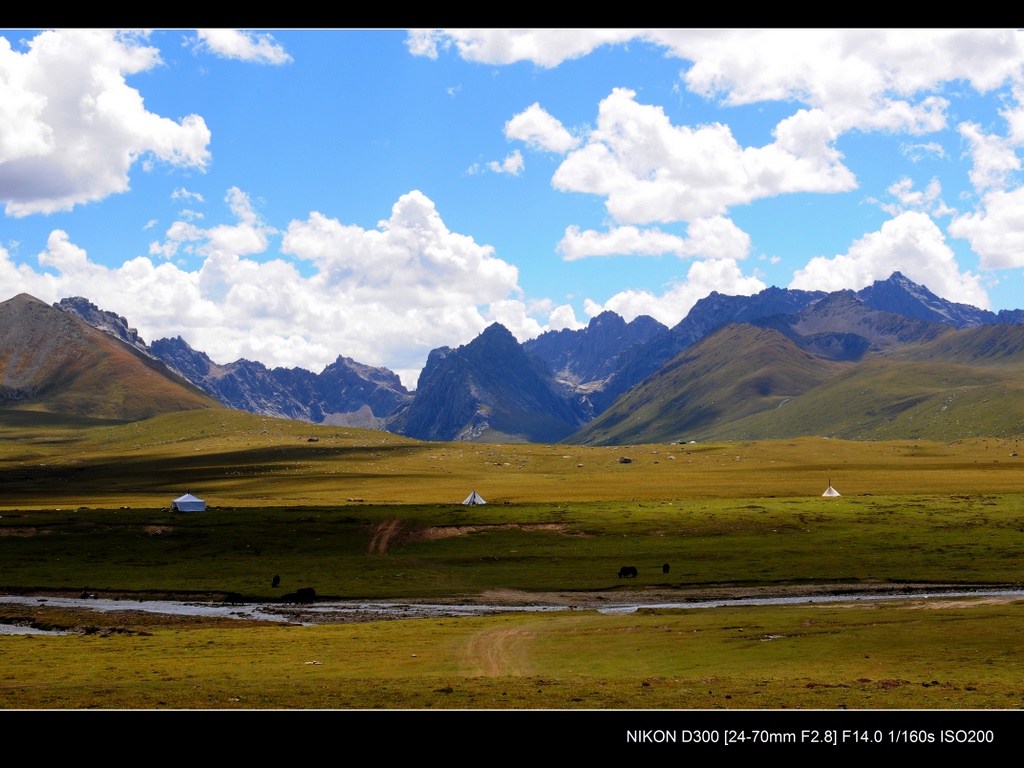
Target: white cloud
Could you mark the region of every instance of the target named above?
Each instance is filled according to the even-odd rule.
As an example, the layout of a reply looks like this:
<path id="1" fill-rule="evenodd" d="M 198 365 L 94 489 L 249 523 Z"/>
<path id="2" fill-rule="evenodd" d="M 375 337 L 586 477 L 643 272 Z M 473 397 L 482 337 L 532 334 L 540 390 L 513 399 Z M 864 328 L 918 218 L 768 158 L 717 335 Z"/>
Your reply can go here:
<path id="1" fill-rule="evenodd" d="M 454 43 L 461 57 L 467 60 L 491 64 L 509 64 L 521 61 L 529 61 L 544 67 L 554 67 L 566 60 L 583 56 L 601 45 L 628 41 L 637 35 L 635 31 L 590 29 L 586 30 L 557 29 L 535 30 L 496 29 L 467 29 L 463 30 L 413 30 L 408 33 L 406 44 L 412 54 L 437 58 L 439 46 L 446 49 Z"/>
<path id="2" fill-rule="evenodd" d="M 900 149 L 901 153 L 913 162 L 919 162 L 927 158 L 943 158 L 947 156 L 942 145 L 936 142 L 928 142 L 926 143 L 909 143 L 901 144 Z"/>
<path id="3" fill-rule="evenodd" d="M 447 41 L 441 30 L 424 29 L 408 30 L 406 44 L 410 52 L 414 55 L 435 59 L 439 56 L 437 50 L 439 42 L 443 47 L 447 47 Z"/>
<path id="4" fill-rule="evenodd" d="M 281 258 L 259 260 L 213 245 L 209 232 L 178 221 L 178 239 L 167 242 L 194 246 L 204 257 L 195 268 L 141 256 L 113 269 L 97 263 L 62 230 L 53 230 L 36 268 L 14 265 L 9 253 L 0 247 L 0 283 L 9 296 L 25 291 L 49 303 L 71 295 L 84 295 L 101 307 L 125 316 L 147 341 L 178 334 L 222 364 L 244 356 L 272 366 L 303 367 L 317 372 L 341 354 L 371 365 L 388 365 L 412 387 L 430 349 L 467 343 L 498 317 L 523 339 L 549 328 L 531 316 L 547 308 L 556 323 L 574 323 L 570 309 L 522 301 L 516 267 L 496 257 L 491 247 L 447 229 L 431 201 L 416 190 L 398 199 L 389 218 L 370 231 L 316 213 L 289 225 L 282 250 L 312 264 L 312 274 L 303 275 L 292 261 Z M 227 197 L 245 226 L 261 226 L 243 194 L 233 189 Z"/>
<path id="5" fill-rule="evenodd" d="M 1024 83 L 1017 82 L 1012 89 L 1013 106 L 1000 111 L 1001 116 L 1006 120 L 1008 128 L 1008 141 L 1015 145 L 1024 145 L 1024 107 L 1021 106 L 1024 101 Z"/>
<path id="6" fill-rule="evenodd" d="M 548 320 L 548 330 L 556 331 L 565 329 L 576 330 L 586 327 L 586 323 L 577 320 L 575 313 L 571 305 L 560 305 L 551 311 Z"/>
<path id="7" fill-rule="evenodd" d="M 161 63 L 158 50 L 144 44 L 145 37 L 92 29 L 42 32 L 30 41 L 27 53 L 14 52 L 6 39 L 0 37 L 0 200 L 5 201 L 7 215 L 18 216 L 59 211 L 129 189 L 129 169 L 140 158 L 152 157 L 174 165 L 204 169 L 209 157 L 210 132 L 201 116 L 189 115 L 176 122 L 145 110 L 140 92 L 126 84 L 125 75 L 146 71 Z"/>
<path id="8" fill-rule="evenodd" d="M 629 255 L 654 255 L 671 254 L 681 257 L 699 256 L 713 258 L 744 259 L 749 255 L 750 237 L 727 218 L 718 216 L 694 221 L 689 225 L 687 238 L 667 233 L 657 228 L 642 229 L 632 226 L 615 227 L 607 232 L 588 230 L 582 231 L 574 225 L 569 226 L 556 249 L 567 262 L 592 256 Z"/>
<path id="9" fill-rule="evenodd" d="M 183 187 L 179 187 L 174 189 L 171 195 L 172 200 L 183 200 L 187 202 L 204 202 L 203 196 L 199 193 L 191 192 Z"/>
<path id="10" fill-rule="evenodd" d="M 47 250 L 38 254 L 38 260 L 41 266 L 53 268 L 61 273 L 70 274 L 81 274 L 90 270 L 92 266 L 88 260 L 85 250 L 70 242 L 67 233 L 61 230 L 53 230 L 50 235 L 47 244 Z"/>
<path id="11" fill-rule="evenodd" d="M 1011 143 L 1006 139 L 990 134 L 985 134 L 977 124 L 965 122 L 959 125 L 959 132 L 969 143 L 969 153 L 974 164 L 968 176 L 977 193 L 983 193 L 991 189 L 1004 189 L 1011 174 L 1021 169 L 1021 163 Z"/>
<path id="12" fill-rule="evenodd" d="M 581 231 L 576 225 L 570 225 L 556 248 L 566 262 L 593 256 L 628 255 L 660 255 L 668 253 L 683 256 L 688 242 L 685 238 L 664 232 L 656 228 L 641 230 L 633 226 L 616 227 L 606 233 L 593 230 Z"/>
<path id="13" fill-rule="evenodd" d="M 182 243 L 201 241 L 201 246 L 188 248 L 188 252 L 197 252 L 204 255 L 218 251 L 238 255 L 248 255 L 261 253 L 267 249 L 269 235 L 278 233 L 275 229 L 264 223 L 256 213 L 247 195 L 236 187 L 232 187 L 224 198 L 239 223 L 232 225 L 219 225 L 206 229 L 199 228 L 188 222 L 203 215 L 189 211 L 182 211 L 183 217 L 190 221 L 175 221 L 167 231 L 165 242 L 152 242 L 148 253 L 170 258 L 177 253 Z"/>
<path id="14" fill-rule="evenodd" d="M 918 133 L 944 127 L 946 101 L 931 94 L 948 81 L 967 80 L 977 91 L 986 92 L 1019 75 L 1024 55 L 1020 35 L 1012 31 L 986 30 L 715 30 L 692 33 L 666 31 L 660 38 L 677 56 L 695 61 L 684 77 L 690 90 L 735 105 L 770 100 L 795 100 L 826 111 L 841 131 L 851 128 L 901 130 Z M 917 102 L 917 94 L 927 94 Z"/>
<path id="15" fill-rule="evenodd" d="M 940 200 L 941 185 L 937 178 L 933 178 L 923 191 L 914 189 L 913 180 L 907 177 L 902 177 L 899 181 L 894 183 L 887 188 L 887 192 L 896 198 L 897 202 L 881 204 L 881 208 L 894 217 L 908 210 L 914 210 L 928 212 L 934 215 L 943 215 L 953 212 Z"/>
<path id="16" fill-rule="evenodd" d="M 521 343 L 542 333 L 545 329 L 537 320 L 527 314 L 525 305 L 522 301 L 509 299 L 490 303 L 486 317 L 490 321 L 499 322 L 510 331 L 517 340 Z"/>
<path id="17" fill-rule="evenodd" d="M 972 249 L 980 258 L 980 266 L 984 269 L 1000 269 L 1024 266 L 1024 186 L 1008 191 L 998 189 L 991 191 L 983 197 L 981 210 L 955 218 L 949 226 L 949 233 L 954 237 L 968 239 Z"/>
<path id="18" fill-rule="evenodd" d="M 660 296 L 647 291 L 627 290 L 614 295 L 602 305 L 588 298 L 584 303 L 585 311 L 591 318 L 607 310 L 615 311 L 629 322 L 641 315 L 648 315 L 671 328 L 685 317 L 696 302 L 715 291 L 728 295 L 751 295 L 765 289 L 766 285 L 755 277 L 744 276 L 735 260 L 729 259 L 710 259 L 693 262 L 684 281 L 673 284 Z"/>
<path id="19" fill-rule="evenodd" d="M 496 161 L 491 161 L 486 165 L 491 171 L 499 173 L 508 173 L 517 177 L 524 168 L 524 160 L 519 150 L 516 150 L 505 157 L 501 164 Z"/>
<path id="20" fill-rule="evenodd" d="M 486 314 L 487 322 L 499 322 L 509 330 L 520 343 L 524 342 L 547 331 L 584 328 L 587 324 L 577 321 L 573 308 L 569 305 L 553 306 L 553 302 L 546 300 L 524 302 L 517 299 L 508 299 L 490 303 Z M 547 322 L 543 324 L 535 318 L 547 314 Z"/>
<path id="21" fill-rule="evenodd" d="M 525 166 L 524 160 L 519 150 L 518 149 L 506 156 L 502 162 L 490 161 L 482 164 L 478 162 L 471 165 L 466 172 L 471 175 L 481 174 L 489 171 L 496 173 L 506 173 L 517 176 L 521 173 Z"/>
<path id="22" fill-rule="evenodd" d="M 966 81 L 978 92 L 986 92 L 1020 77 L 1024 56 L 1024 35 L 1015 30 L 972 29 L 866 30 L 793 29 L 645 30 L 484 30 L 462 29 L 410 33 L 408 44 L 412 53 L 436 58 L 438 49 L 454 46 L 463 59 L 492 64 L 510 64 L 524 60 L 548 68 L 589 53 L 601 45 L 641 41 L 665 48 L 670 55 L 693 63 L 682 76 L 689 91 L 733 105 L 772 101 L 793 101 L 824 111 L 839 133 L 854 128 L 922 133 L 945 127 L 947 101 L 936 93 L 947 83 Z"/>
<path id="23" fill-rule="evenodd" d="M 821 113 L 801 111 L 777 125 L 775 142 L 762 148 L 742 148 L 726 125 L 672 126 L 661 107 L 636 103 L 634 91 L 619 88 L 601 102 L 597 124 L 584 146 L 569 153 L 553 176 L 553 185 L 559 190 L 584 192 L 605 196 L 608 211 L 618 223 L 643 224 L 653 222 L 687 221 L 724 214 L 729 207 L 788 192 L 834 192 L 852 189 L 857 185 L 852 173 L 841 163 L 841 154 L 831 145 L 836 135 Z"/>
<path id="24" fill-rule="evenodd" d="M 293 59 L 270 34 L 263 34 L 230 29 L 202 29 L 197 31 L 198 47 L 207 49 L 224 58 L 274 65 L 290 63 Z"/>
<path id="25" fill-rule="evenodd" d="M 884 223 L 879 231 L 873 232 L 854 242 L 846 253 L 831 258 L 816 257 L 794 275 L 790 288 L 830 291 L 848 289 L 858 290 L 877 280 L 885 280 L 896 270 L 915 282 L 925 285 L 936 294 L 952 301 L 970 304 L 982 308 L 989 308 L 990 302 L 978 276 L 968 272 L 961 272 L 955 258 L 941 231 L 927 214 L 909 210 Z"/>
<path id="26" fill-rule="evenodd" d="M 506 122 L 504 130 L 506 138 L 524 141 L 528 146 L 562 154 L 579 145 L 579 139 L 571 134 L 561 123 L 542 108 L 539 103 L 535 103 Z"/>

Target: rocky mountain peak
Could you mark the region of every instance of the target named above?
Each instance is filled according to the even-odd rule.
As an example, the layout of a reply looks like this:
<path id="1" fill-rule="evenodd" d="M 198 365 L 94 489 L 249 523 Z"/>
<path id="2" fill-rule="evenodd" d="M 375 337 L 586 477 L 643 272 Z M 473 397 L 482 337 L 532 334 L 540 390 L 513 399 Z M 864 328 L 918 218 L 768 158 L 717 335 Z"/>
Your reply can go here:
<path id="1" fill-rule="evenodd" d="M 152 357 L 149 347 L 139 335 L 137 330 L 129 326 L 126 318 L 109 311 L 102 310 L 83 296 L 63 298 L 52 306 L 57 309 L 74 316 L 94 327 L 122 341 L 148 356 Z"/>

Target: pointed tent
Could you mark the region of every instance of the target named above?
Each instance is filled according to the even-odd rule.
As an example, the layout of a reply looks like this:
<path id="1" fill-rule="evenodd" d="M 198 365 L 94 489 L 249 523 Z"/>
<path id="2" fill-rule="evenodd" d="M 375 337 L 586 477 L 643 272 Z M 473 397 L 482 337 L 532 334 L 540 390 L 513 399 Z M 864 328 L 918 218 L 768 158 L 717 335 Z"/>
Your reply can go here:
<path id="1" fill-rule="evenodd" d="M 464 505 L 482 505 L 486 504 L 485 500 L 474 490 L 462 503 Z"/>
<path id="2" fill-rule="evenodd" d="M 206 505 L 205 501 L 187 492 L 186 494 L 177 498 L 172 501 L 171 510 L 181 512 L 206 511 Z"/>
<path id="3" fill-rule="evenodd" d="M 829 480 L 829 484 L 827 489 L 822 495 L 822 497 L 839 497 L 842 495 L 832 487 L 830 477 Z"/>

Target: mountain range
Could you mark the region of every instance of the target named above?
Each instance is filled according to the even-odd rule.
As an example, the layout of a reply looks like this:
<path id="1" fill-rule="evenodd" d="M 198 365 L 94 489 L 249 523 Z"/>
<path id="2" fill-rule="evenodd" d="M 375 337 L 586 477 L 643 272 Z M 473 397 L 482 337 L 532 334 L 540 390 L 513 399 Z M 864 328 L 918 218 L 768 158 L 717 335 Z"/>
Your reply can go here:
<path id="1" fill-rule="evenodd" d="M 431 351 L 414 393 L 407 391 L 393 372 L 341 357 L 318 374 L 301 369 L 273 368 L 246 359 L 220 366 L 179 337 L 146 344 L 124 319 L 80 297 L 63 299 L 52 310 L 99 331 L 128 358 L 182 386 L 182 379 L 228 407 L 311 422 L 379 428 L 426 440 L 523 441 L 599 444 L 780 437 L 807 434 L 857 438 L 906 437 L 956 438 L 980 434 L 1019 434 L 1024 428 L 1024 341 L 1024 309 L 993 312 L 947 301 L 897 272 L 858 291 L 825 292 L 770 288 L 751 296 L 726 296 L 715 292 L 697 302 L 683 320 L 671 329 L 644 315 L 629 322 L 609 311 L 594 317 L 584 329 L 551 331 L 521 344 L 501 324 L 493 324 L 467 345 Z M 0 359 L 5 374 L 2 406 L 57 410 L 70 406 L 31 374 L 48 368 L 11 364 L 9 355 Z M 35 347 L 41 360 L 55 350 L 16 319 L 29 308 L 38 315 L 43 304 L 22 295 L 0 305 L 6 346 L 22 334 L 23 351 Z M 95 414 L 135 419 L 144 409 L 118 411 L 107 404 Z M 90 415 L 87 396 L 76 406 L 82 415 Z"/>

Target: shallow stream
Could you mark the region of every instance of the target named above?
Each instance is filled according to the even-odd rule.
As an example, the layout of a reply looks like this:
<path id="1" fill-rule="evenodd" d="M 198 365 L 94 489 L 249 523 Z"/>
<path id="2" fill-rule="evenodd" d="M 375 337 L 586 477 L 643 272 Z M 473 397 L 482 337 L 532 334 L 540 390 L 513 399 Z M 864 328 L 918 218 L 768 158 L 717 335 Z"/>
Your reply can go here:
<path id="1" fill-rule="evenodd" d="M 211 603 L 194 601 L 120 600 L 24 596 L 0 596 L 0 604 L 25 605 L 94 610 L 98 612 L 139 611 L 162 614 L 207 617 L 223 617 L 264 621 L 287 622 L 312 625 L 408 618 L 463 617 L 520 612 L 549 612 L 571 610 L 594 610 L 608 614 L 626 614 L 642 609 L 695 609 L 737 606 L 789 605 L 794 604 L 943 598 L 988 597 L 1024 597 L 1023 589 L 965 589 L 959 590 L 942 590 L 907 593 L 847 593 L 836 595 L 809 595 L 794 597 L 757 597 L 671 602 L 626 601 L 593 605 L 551 604 L 533 605 L 443 604 L 411 602 L 355 601 L 322 601 L 306 604 L 282 603 Z M 0 625 L 0 634 L 63 634 L 14 625 Z"/>

